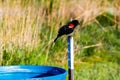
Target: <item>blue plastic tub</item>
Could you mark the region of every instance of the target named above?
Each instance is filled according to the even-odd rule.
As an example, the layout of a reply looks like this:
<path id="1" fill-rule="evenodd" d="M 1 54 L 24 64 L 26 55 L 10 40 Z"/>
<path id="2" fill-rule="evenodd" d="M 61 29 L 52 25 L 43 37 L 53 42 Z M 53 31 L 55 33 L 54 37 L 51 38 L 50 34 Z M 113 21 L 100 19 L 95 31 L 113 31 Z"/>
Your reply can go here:
<path id="1" fill-rule="evenodd" d="M 32 66 L 28 65 L 30 66 L 1 66 L 0 69 L 0 80 L 66 80 L 66 74 L 67 74 L 66 70 L 61 68 L 49 66 Z"/>

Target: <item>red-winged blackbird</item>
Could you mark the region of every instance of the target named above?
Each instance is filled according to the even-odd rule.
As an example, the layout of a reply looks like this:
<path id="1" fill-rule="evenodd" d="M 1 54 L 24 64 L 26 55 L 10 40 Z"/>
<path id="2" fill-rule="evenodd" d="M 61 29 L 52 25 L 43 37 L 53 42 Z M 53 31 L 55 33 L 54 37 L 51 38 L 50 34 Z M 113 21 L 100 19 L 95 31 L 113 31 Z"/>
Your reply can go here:
<path id="1" fill-rule="evenodd" d="M 56 41 L 59 37 L 63 35 L 67 35 L 73 32 L 75 28 L 79 23 L 78 20 L 73 20 L 69 22 L 65 25 L 64 25 L 59 29 L 58 34 L 54 41 L 55 43 Z"/>

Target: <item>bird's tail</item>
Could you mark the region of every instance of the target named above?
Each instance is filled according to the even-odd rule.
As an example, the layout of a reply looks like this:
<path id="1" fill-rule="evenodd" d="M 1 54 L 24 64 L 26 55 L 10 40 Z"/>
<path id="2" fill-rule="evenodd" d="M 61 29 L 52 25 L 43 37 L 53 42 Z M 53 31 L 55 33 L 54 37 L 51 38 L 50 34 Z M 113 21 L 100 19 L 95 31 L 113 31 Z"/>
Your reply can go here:
<path id="1" fill-rule="evenodd" d="M 54 44 L 57 40 L 58 38 L 58 36 L 54 39 Z"/>

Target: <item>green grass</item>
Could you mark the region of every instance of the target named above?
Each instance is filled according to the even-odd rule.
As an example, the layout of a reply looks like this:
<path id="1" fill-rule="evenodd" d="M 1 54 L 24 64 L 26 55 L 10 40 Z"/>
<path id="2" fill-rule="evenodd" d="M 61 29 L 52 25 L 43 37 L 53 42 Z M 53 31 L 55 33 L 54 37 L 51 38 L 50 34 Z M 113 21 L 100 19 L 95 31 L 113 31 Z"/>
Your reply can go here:
<path id="1" fill-rule="evenodd" d="M 120 43 L 120 24 L 117 31 L 115 28 L 115 14 L 112 14 L 106 11 L 106 7 L 113 7 L 117 8 L 113 5 L 116 5 L 118 8 L 117 0 L 112 5 L 110 0 L 102 1 L 92 0 L 85 0 L 85 2 L 82 0 L 76 0 L 72 1 L 68 0 L 46 0 L 48 1 L 40 0 L 27 0 L 25 1 L 21 0 L 15 1 L 11 0 L 7 1 L 4 0 L 0 1 L 0 8 L 3 8 L 3 12 L 1 12 L 0 17 L 0 64 L 1 66 L 8 65 L 43 65 L 56 66 L 61 67 L 66 69 L 68 68 L 67 63 L 68 65 L 67 58 L 67 36 L 63 36 L 60 38 L 58 40 L 55 44 L 52 43 L 57 34 L 58 28 L 67 22 L 70 21 L 71 18 L 80 20 L 83 19 L 84 21 L 82 26 L 78 26 L 73 35 L 74 36 L 75 60 L 75 80 L 119 80 L 120 78 Z M 103 4 L 101 6 L 101 3 L 105 3 Z M 77 4 L 75 5 L 73 7 L 73 4 Z M 96 12 L 97 9 L 97 14 Z"/>
<path id="2" fill-rule="evenodd" d="M 75 71 L 75 79 L 78 80 L 119 80 L 120 74 L 120 69 L 118 64 L 114 63 L 106 63 L 102 62 L 104 63 L 89 64 L 89 67 L 87 63 L 85 63 L 80 65 L 80 64 L 76 66 L 80 69 L 76 70 Z"/>

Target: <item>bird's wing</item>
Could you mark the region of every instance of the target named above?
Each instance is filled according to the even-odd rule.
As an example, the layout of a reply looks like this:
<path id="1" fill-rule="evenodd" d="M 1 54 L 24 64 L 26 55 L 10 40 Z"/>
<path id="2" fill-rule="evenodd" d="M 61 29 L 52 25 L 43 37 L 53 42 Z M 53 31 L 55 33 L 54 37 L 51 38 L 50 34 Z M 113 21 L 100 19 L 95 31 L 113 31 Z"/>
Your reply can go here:
<path id="1" fill-rule="evenodd" d="M 59 29 L 58 33 L 65 34 L 66 30 L 67 30 L 67 26 L 65 25 L 63 26 Z"/>

